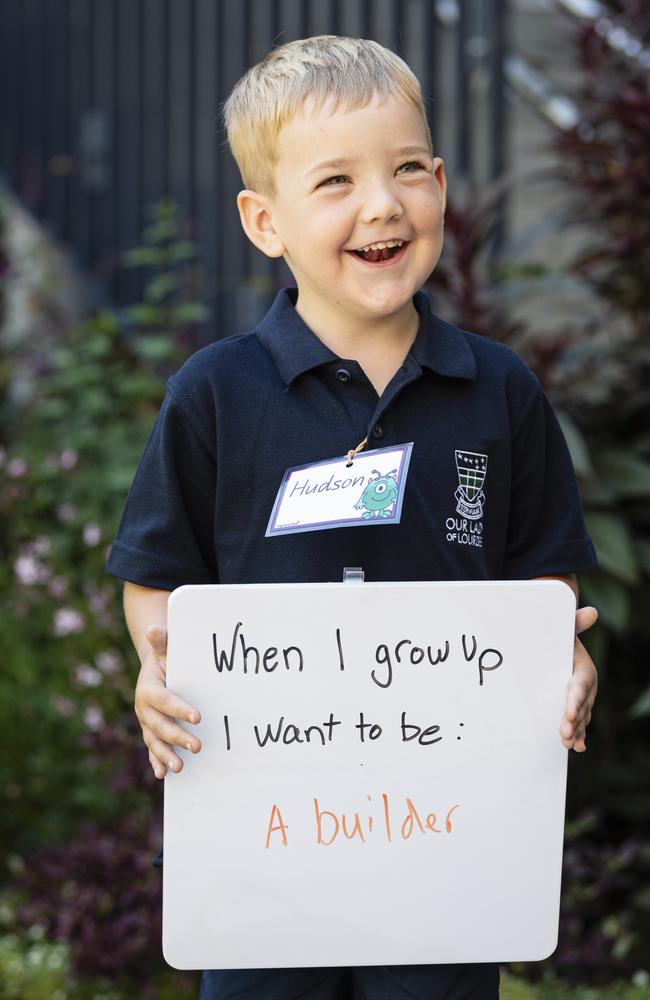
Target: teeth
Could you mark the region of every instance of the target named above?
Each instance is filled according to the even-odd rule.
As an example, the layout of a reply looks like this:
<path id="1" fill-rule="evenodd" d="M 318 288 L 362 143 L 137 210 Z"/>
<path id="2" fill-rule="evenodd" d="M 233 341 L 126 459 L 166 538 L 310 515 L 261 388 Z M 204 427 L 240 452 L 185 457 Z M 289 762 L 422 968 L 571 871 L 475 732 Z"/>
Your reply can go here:
<path id="1" fill-rule="evenodd" d="M 375 243 L 365 246 L 359 249 L 363 252 L 388 248 L 399 247 L 403 244 L 404 240 L 390 240 L 388 241 Z"/>

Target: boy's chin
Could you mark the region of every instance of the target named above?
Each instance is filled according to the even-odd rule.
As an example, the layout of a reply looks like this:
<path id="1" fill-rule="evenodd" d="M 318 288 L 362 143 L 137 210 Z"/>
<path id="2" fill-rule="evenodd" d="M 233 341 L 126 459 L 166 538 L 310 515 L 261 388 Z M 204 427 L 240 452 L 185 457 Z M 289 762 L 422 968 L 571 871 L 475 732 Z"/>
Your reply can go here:
<path id="1" fill-rule="evenodd" d="M 416 292 L 420 289 L 426 279 L 418 280 L 410 278 L 386 287 L 382 287 L 381 283 L 372 283 L 359 297 L 364 309 L 374 311 L 381 314 L 398 312 L 411 301 Z"/>
<path id="2" fill-rule="evenodd" d="M 352 311 L 357 313 L 360 318 L 370 318 L 378 320 L 385 319 L 392 316 L 396 316 L 412 307 L 412 301 L 417 288 L 398 296 L 387 296 L 383 298 L 373 295 L 366 301 L 355 303 L 356 307 Z"/>

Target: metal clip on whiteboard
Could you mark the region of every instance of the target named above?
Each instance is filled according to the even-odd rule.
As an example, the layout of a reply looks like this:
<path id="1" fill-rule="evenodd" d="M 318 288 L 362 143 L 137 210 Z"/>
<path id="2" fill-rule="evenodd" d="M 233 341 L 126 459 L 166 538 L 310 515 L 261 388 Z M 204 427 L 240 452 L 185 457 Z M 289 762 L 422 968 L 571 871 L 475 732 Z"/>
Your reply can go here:
<path id="1" fill-rule="evenodd" d="M 364 582 L 365 575 L 363 569 L 360 567 L 345 567 L 343 571 L 343 583 L 351 583 L 358 584 Z"/>

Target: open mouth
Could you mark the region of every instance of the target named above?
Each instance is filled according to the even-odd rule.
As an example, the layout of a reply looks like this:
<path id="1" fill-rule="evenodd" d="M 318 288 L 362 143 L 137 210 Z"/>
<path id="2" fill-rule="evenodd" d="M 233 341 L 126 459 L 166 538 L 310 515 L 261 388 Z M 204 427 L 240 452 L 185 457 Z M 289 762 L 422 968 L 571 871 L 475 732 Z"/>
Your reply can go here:
<path id="1" fill-rule="evenodd" d="M 395 258 L 402 254 L 408 245 L 408 241 L 398 240 L 391 240 L 383 242 L 376 243 L 350 252 L 366 262 L 375 264 L 384 262 Z"/>

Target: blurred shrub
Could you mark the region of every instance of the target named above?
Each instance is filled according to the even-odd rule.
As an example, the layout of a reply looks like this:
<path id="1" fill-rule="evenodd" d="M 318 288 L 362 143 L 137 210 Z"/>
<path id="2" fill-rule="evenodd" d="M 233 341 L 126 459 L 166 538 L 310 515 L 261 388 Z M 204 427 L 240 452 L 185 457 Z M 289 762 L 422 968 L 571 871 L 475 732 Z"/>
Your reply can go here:
<path id="1" fill-rule="evenodd" d="M 442 310 L 462 326 L 507 342 L 528 360 L 552 399 L 570 449 L 581 488 L 587 524 L 598 553 L 600 569 L 580 577 L 581 600 L 599 608 L 600 622 L 584 639 L 599 669 L 600 688 L 585 757 L 570 756 L 567 844 L 559 948 L 549 963 L 571 981 L 605 982 L 647 967 L 650 953 L 650 896 L 647 891 L 650 857 L 650 751 L 641 726 L 650 712 L 647 654 L 650 638 L 650 215 L 650 72 L 637 61 L 605 41 L 614 23 L 647 45 L 650 38 L 650 7 L 631 0 L 608 0 L 598 21 L 582 24 L 575 35 L 584 86 L 578 104 L 581 117 L 575 128 L 549 137 L 558 154 L 557 180 L 565 184 L 568 205 L 562 226 L 580 225 L 583 245 L 567 274 L 533 262 L 490 261 L 489 246 L 494 219 L 494 202 L 473 200 L 471 210 L 453 206 L 446 227 L 448 244 L 431 283 Z M 513 318 L 510 303 L 524 282 L 528 298 L 537 300 L 545 328 L 532 328 Z M 553 303 L 568 292 L 595 303 L 587 318 L 554 321 Z M 541 967 L 530 966 L 530 976 L 542 975 Z"/>
<path id="2" fill-rule="evenodd" d="M 99 728 L 126 708 L 131 698 L 133 657 L 125 641 L 117 586 L 104 575 L 106 548 L 163 389 L 162 379 L 150 372 L 139 356 L 137 339 L 125 337 L 112 314 L 105 313 L 64 334 L 45 359 L 34 356 L 42 368 L 36 393 L 24 408 L 13 410 L 12 443 L 2 458 L 0 473 L 0 625 L 7 649 L 0 678 L 0 725 L 11 752 L 0 759 L 0 793 L 6 804 L 0 811 L 0 838 L 17 851 L 69 834 L 83 815 L 109 815 L 117 805 L 79 750 L 82 733 Z"/>
<path id="3" fill-rule="evenodd" d="M 642 830 L 617 842 L 603 839 L 607 824 L 599 811 L 595 811 L 567 824 L 563 876 L 563 896 L 558 949 L 553 957 L 553 966 L 559 974 L 573 984 L 581 982 L 605 983 L 615 979 L 643 978 L 642 969 L 648 984 L 647 944 L 650 939 L 650 843 Z"/>
<path id="4" fill-rule="evenodd" d="M 40 928 L 46 940 L 69 946 L 67 966 L 74 981 L 82 982 L 100 977 L 107 983 L 120 984 L 128 996 L 137 982 L 139 996 L 159 996 L 162 962 L 160 946 L 162 898 L 160 872 L 153 869 L 152 861 L 162 845 L 160 796 L 154 794 L 154 786 L 160 788 L 153 777 L 133 714 L 85 737 L 82 749 L 95 770 L 95 780 L 105 784 L 121 803 L 111 822 L 86 821 L 75 836 L 60 845 L 41 850 L 15 866 L 11 895 L 14 927 Z M 166 978 L 180 989 L 191 984 L 196 976 L 181 976 L 168 970 Z M 137 808 L 125 808 L 127 801 L 133 803 L 134 788 L 147 794 Z"/>
<path id="5" fill-rule="evenodd" d="M 112 975 L 109 979 L 95 976 L 78 980 L 72 975 L 69 946 L 64 941 L 53 943 L 48 941 L 43 928 L 34 924 L 24 934 L 6 933 L 0 939 L 0 1000 L 130 1000 L 150 997 L 156 1000 L 195 1000 L 197 993 L 196 980 L 184 982 L 166 972 L 157 978 L 153 984 L 139 986 L 126 982 L 116 985 Z"/>
<path id="6" fill-rule="evenodd" d="M 44 324 L 32 340 L 20 346 L 20 369 L 32 372 L 29 393 L 17 392 L 11 377 L 2 383 L 2 446 L 0 450 L 0 631 L 3 637 L 3 662 L 0 674 L 0 726 L 6 751 L 0 760 L 0 878 L 24 896 L 16 911 L 16 933 L 36 925 L 46 929 L 48 940 L 68 941 L 70 968 L 75 975 L 139 978 L 138 995 L 145 996 L 148 980 L 160 966 L 160 875 L 150 867 L 160 838 L 159 787 L 152 777 L 131 708 L 137 663 L 123 624 L 120 584 L 105 575 L 105 558 L 138 460 L 163 396 L 166 373 L 184 358 L 190 325 L 207 314 L 170 275 L 191 260 L 193 245 L 178 238 L 179 222 L 175 207 L 165 202 L 153 208 L 144 248 L 152 255 L 144 296 L 152 310 L 119 316 L 105 310 L 72 329 Z M 5 347 L 0 358 L 0 370 L 11 373 L 13 357 Z"/>
<path id="7" fill-rule="evenodd" d="M 69 949 L 65 943 L 50 943 L 45 940 L 43 928 L 34 927 L 22 939 L 16 934 L 6 934 L 0 938 L 0 1000 L 67 1000 L 69 995 L 67 989 Z M 97 991 L 95 995 L 96 1000 L 114 1000 L 107 995 Z"/>

